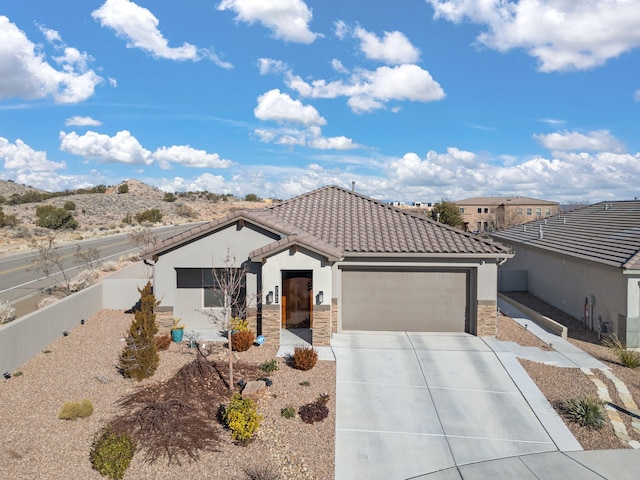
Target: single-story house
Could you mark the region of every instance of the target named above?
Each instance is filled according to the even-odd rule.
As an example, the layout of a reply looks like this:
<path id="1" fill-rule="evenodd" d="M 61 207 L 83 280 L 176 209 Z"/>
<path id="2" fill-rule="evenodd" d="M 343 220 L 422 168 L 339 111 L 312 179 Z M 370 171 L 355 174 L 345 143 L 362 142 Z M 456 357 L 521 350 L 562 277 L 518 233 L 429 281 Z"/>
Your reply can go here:
<path id="1" fill-rule="evenodd" d="M 312 344 L 328 346 L 332 333 L 350 330 L 465 332 L 481 335 L 495 335 L 498 265 L 513 256 L 508 248 L 492 240 L 472 235 L 337 186 L 327 186 L 261 210 L 240 210 L 163 241 L 143 251 L 143 257 L 154 265 L 154 292 L 162 308 L 169 309 L 186 324 L 186 328 L 198 331 L 211 327 L 206 311 L 220 308 L 222 300 L 213 272 L 229 266 L 247 269 L 243 288 L 251 328 L 274 344 L 279 344 L 281 328 L 312 328 Z"/>
<path id="2" fill-rule="evenodd" d="M 515 248 L 515 257 L 500 268 L 498 288 L 502 291 L 517 290 L 529 292 L 585 323 L 590 328 L 616 334 L 631 347 L 640 347 L 640 201 L 613 201 L 598 203 L 549 218 L 510 228 L 493 234 L 493 238 Z"/>

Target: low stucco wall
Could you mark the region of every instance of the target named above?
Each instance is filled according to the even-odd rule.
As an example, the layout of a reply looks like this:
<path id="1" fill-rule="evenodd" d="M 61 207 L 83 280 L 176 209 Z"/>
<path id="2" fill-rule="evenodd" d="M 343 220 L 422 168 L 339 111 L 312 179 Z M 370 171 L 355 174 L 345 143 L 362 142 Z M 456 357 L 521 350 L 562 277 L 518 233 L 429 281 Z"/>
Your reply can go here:
<path id="1" fill-rule="evenodd" d="M 55 303 L 13 321 L 0 328 L 0 373 L 12 372 L 56 339 L 62 336 L 64 331 L 68 331 L 80 325 L 82 320 L 91 317 L 103 307 L 103 289 L 102 284 L 97 284 L 63 299 Z"/>
<path id="2" fill-rule="evenodd" d="M 0 374 L 7 372 L 11 373 L 56 339 L 62 336 L 64 331 L 69 331 L 81 324 L 81 320 L 90 318 L 102 309 L 125 310 L 130 308 L 141 298 L 137 288 L 142 288 L 147 281 L 143 274 L 142 261 L 132 266 L 114 273 L 99 283 L 65 298 L 55 303 L 13 321 L 0 327 Z"/>

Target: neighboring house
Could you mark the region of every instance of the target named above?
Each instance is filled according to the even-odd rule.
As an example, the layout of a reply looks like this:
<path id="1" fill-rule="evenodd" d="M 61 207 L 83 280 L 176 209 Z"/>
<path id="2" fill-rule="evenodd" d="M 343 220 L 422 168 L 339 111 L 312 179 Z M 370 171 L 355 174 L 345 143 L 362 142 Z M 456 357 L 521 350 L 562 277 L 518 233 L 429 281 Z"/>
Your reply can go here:
<path id="1" fill-rule="evenodd" d="M 527 291 L 582 321 L 590 328 L 598 330 L 603 322 L 607 331 L 615 333 L 631 347 L 640 347 L 640 201 L 616 201 L 599 203 L 550 218 L 494 233 L 494 238 L 515 248 L 515 257 L 500 268 L 500 291 L 519 290 Z"/>
<path id="2" fill-rule="evenodd" d="M 521 197 L 474 197 L 456 201 L 462 215 L 465 226 L 465 230 L 481 232 L 499 230 L 506 228 L 513 225 L 521 224 L 545 217 L 549 217 L 560 213 L 559 203 L 531 198 Z"/>
<path id="3" fill-rule="evenodd" d="M 314 345 L 329 345 L 331 333 L 349 330 L 444 331 L 494 335 L 497 298 L 497 265 L 512 256 L 509 249 L 489 239 L 474 236 L 339 187 L 327 186 L 262 210 L 240 210 L 159 243 L 143 252 L 144 258 L 154 262 L 154 292 L 163 307 L 182 319 L 188 329 L 199 331 L 212 327 L 203 311 L 220 307 L 220 296 L 214 285 L 212 268 L 223 268 L 227 252 L 236 259 L 234 267 L 247 266 L 246 288 L 250 325 L 270 343 L 279 343 L 281 328 L 311 328 Z"/>

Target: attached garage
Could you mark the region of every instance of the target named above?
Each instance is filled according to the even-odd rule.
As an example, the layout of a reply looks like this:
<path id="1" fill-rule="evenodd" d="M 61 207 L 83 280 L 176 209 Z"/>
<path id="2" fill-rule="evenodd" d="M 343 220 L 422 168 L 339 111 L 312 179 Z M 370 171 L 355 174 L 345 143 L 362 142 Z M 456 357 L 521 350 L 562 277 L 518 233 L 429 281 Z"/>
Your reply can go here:
<path id="1" fill-rule="evenodd" d="M 469 314 L 470 283 L 469 270 L 356 269 L 343 269 L 342 274 L 342 330 L 405 331 L 438 332 L 471 332 Z"/>

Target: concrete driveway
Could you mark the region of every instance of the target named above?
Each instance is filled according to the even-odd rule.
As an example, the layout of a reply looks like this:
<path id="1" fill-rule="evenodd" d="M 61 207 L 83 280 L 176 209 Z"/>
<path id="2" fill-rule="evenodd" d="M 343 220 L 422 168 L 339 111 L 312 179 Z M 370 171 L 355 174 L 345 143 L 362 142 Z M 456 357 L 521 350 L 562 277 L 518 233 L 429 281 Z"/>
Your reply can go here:
<path id="1" fill-rule="evenodd" d="M 494 352 L 479 337 L 463 334 L 436 334 L 393 332 L 353 332 L 333 335 L 332 346 L 337 362 L 336 463 L 336 480 L 359 478 L 390 480 L 402 480 L 444 470 L 453 467 L 515 456 L 558 451 L 557 446 Z"/>

